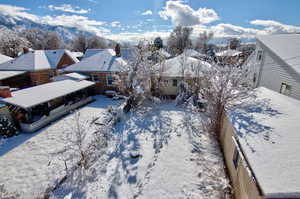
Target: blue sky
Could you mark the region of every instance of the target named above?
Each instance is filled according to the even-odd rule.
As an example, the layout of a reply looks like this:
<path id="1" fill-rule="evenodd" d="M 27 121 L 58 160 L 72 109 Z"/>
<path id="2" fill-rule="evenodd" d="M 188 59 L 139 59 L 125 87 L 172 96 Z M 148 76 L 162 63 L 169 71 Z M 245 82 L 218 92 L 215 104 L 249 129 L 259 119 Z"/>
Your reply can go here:
<path id="1" fill-rule="evenodd" d="M 300 1 L 296 0 L 251 0 L 247 1 L 233 0 L 184 0 L 180 1 L 170 0 L 58 0 L 0 0 L 0 13 L 16 17 L 24 17 L 40 23 L 48 23 L 51 25 L 63 25 L 77 28 L 114 39 L 122 41 L 135 41 L 142 38 L 150 38 L 156 36 L 166 37 L 173 28 L 177 25 L 182 25 L 194 27 L 193 35 L 195 36 L 203 31 L 213 31 L 216 37 L 230 37 L 251 38 L 261 34 L 271 34 L 293 32 L 300 32 L 300 14 L 299 10 L 300 6 Z"/>

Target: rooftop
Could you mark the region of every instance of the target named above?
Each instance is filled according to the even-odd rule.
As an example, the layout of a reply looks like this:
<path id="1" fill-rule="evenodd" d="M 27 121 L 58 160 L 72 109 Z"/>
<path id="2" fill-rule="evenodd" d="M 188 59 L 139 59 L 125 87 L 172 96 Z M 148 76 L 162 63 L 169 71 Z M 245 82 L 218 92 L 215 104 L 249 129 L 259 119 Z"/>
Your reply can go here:
<path id="1" fill-rule="evenodd" d="M 123 57 L 119 57 L 115 56 L 115 54 L 114 50 L 110 49 L 106 49 L 101 51 L 101 53 L 97 53 L 91 56 L 84 59 L 78 63 L 69 66 L 69 67 L 65 68 L 65 71 L 80 72 L 119 72 L 124 70 L 127 64 L 126 60 L 123 59 Z"/>
<path id="2" fill-rule="evenodd" d="M 32 107 L 52 100 L 58 98 L 94 85 L 94 83 L 89 81 L 84 80 L 80 81 L 70 80 L 64 80 L 62 81 L 53 82 L 45 84 L 44 84 L 37 86 L 24 89 L 14 92 L 12 92 L 12 97 L 3 99 L 4 102 L 27 109 Z"/>
<path id="3" fill-rule="evenodd" d="M 10 57 L 5 55 L 0 54 L 0 64 L 8 61 L 14 59 Z"/>
<path id="4" fill-rule="evenodd" d="M 27 71 L 0 71 L 0 80 L 4 80 L 9 78 L 17 76 L 25 73 Z"/>
<path id="5" fill-rule="evenodd" d="M 79 60 L 68 50 L 63 49 L 59 49 L 57 50 L 39 50 L 31 51 L 16 58 L 0 64 L 0 70 L 8 70 L 12 71 L 17 70 L 22 71 L 35 71 L 48 69 L 55 68 L 61 59 L 64 54 L 67 54 L 75 63 L 79 62 Z"/>
<path id="6" fill-rule="evenodd" d="M 234 108 L 227 112 L 236 132 L 236 136 L 239 142 L 251 168 L 255 175 L 256 179 L 266 198 L 300 198 L 300 158 L 299 154 L 300 148 L 299 142 L 300 138 L 299 128 L 300 130 L 300 101 L 288 97 L 260 86 L 255 92 L 257 96 L 255 99 L 251 98 L 244 100 Z"/>
<path id="7" fill-rule="evenodd" d="M 298 73 L 300 73 L 300 64 L 299 66 L 300 60 L 300 34 L 279 34 L 277 35 L 272 35 L 258 36 L 257 39 L 259 41 L 272 52 L 277 56 L 285 63 L 291 67 Z"/>

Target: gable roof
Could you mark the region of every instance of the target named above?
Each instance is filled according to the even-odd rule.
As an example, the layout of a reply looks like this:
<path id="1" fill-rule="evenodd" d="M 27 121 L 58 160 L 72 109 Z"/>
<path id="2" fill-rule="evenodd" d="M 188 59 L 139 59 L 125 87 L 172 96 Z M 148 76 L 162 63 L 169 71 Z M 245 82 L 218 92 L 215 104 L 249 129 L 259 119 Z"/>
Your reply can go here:
<path id="1" fill-rule="evenodd" d="M 69 73 L 57 76 L 52 77 L 51 80 L 54 81 L 60 81 L 68 79 L 82 81 L 80 80 L 85 80 L 89 78 L 88 76 L 78 73 L 74 72 L 73 73 Z"/>
<path id="2" fill-rule="evenodd" d="M 279 34 L 277 35 L 272 35 L 258 36 L 257 39 L 259 41 L 269 50 L 275 54 L 278 57 L 285 63 L 291 67 L 298 73 L 300 73 L 300 34 Z"/>
<path id="3" fill-rule="evenodd" d="M 124 60 L 129 61 L 131 61 L 134 57 L 136 53 L 136 48 L 122 48 L 120 49 L 121 51 L 121 56 Z M 110 50 L 113 51 L 114 54 L 112 55 L 115 55 L 115 53 L 114 49 L 87 49 L 83 57 L 83 59 L 90 57 L 98 53 L 102 52 L 106 50 Z"/>
<path id="4" fill-rule="evenodd" d="M 183 77 L 182 70 L 184 66 L 184 75 L 193 76 L 197 76 L 197 67 L 201 67 L 199 72 L 208 68 L 211 66 L 208 62 L 202 61 L 198 59 L 181 54 L 181 55 L 175 57 L 167 60 L 163 63 L 161 64 L 157 64 L 153 67 L 163 76 L 168 77 Z"/>
<path id="5" fill-rule="evenodd" d="M 0 64 L 8 61 L 14 59 L 10 57 L 2 54 L 0 54 Z"/>
<path id="6" fill-rule="evenodd" d="M 82 61 L 75 64 L 69 66 L 64 69 L 65 71 L 76 72 L 120 72 L 124 70 L 127 63 L 122 57 L 119 57 L 115 56 L 115 54 L 114 50 L 110 49 L 106 49 L 101 51 L 101 53 L 97 53 L 89 57 L 82 60 Z"/>
<path id="7" fill-rule="evenodd" d="M 219 57 L 232 57 L 240 55 L 242 52 L 237 50 L 231 49 L 227 49 L 229 50 L 225 50 L 217 53 L 215 55 Z"/>
<path id="8" fill-rule="evenodd" d="M 228 116 L 235 130 L 236 136 L 260 187 L 267 198 L 300 198 L 300 158 L 299 154 L 300 148 L 299 142 L 300 138 L 299 128 L 300 130 L 300 101 L 291 98 L 270 90 L 263 87 L 255 89 L 256 99 L 251 97 L 242 101 L 237 105 L 228 111 Z"/>
<path id="9" fill-rule="evenodd" d="M 29 52 L 18 57 L 12 60 L 10 60 L 4 63 L 0 64 L 0 70 L 11 70 L 35 71 L 49 69 L 55 69 L 57 65 L 61 59 L 64 54 L 66 54 L 76 63 L 80 61 L 69 51 L 64 49 L 60 49 L 58 50 L 41 50 L 29 51 Z"/>

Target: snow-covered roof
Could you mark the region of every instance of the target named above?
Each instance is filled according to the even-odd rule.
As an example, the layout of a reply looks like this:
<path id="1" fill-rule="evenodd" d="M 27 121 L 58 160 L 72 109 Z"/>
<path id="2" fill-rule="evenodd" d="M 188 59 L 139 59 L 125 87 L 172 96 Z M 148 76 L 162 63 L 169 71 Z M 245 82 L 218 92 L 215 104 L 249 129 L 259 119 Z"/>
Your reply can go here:
<path id="1" fill-rule="evenodd" d="M 0 54 L 0 64 L 8 61 L 14 59 L 10 57 L 2 54 Z"/>
<path id="2" fill-rule="evenodd" d="M 255 90 L 257 96 L 254 100 L 251 96 L 249 99 L 238 102 L 241 103 L 227 112 L 236 132 L 236 137 L 239 142 L 244 153 L 260 187 L 266 198 L 300 198 L 300 158 L 299 154 L 300 148 L 300 135 L 299 131 L 300 127 L 300 101 L 288 97 L 266 88 L 261 87 Z"/>
<path id="3" fill-rule="evenodd" d="M 25 73 L 27 71 L 0 71 L 0 80 L 4 80 L 12 77 L 20 75 Z"/>
<path id="4" fill-rule="evenodd" d="M 168 77 L 182 77 L 183 75 L 183 68 L 184 70 L 184 75 L 187 76 L 197 76 L 197 73 L 203 71 L 201 70 L 205 70 L 211 66 L 208 62 L 202 61 L 192 57 L 184 56 L 183 54 L 176 57 L 166 60 L 164 63 L 155 65 L 154 68 L 158 72 L 163 76 Z M 197 67 L 202 67 L 200 68 Z"/>
<path id="5" fill-rule="evenodd" d="M 64 81 L 50 82 L 52 83 L 43 84 L 38 86 L 32 87 L 25 89 L 20 90 L 12 93 L 12 97 L 3 99 L 4 102 L 15 105 L 21 107 L 25 109 L 32 107 L 39 104 L 47 102 L 56 98 L 58 98 L 94 85 L 95 83 L 90 81 L 84 80 L 80 81 L 70 80 L 62 80 Z"/>
<path id="6" fill-rule="evenodd" d="M 101 51 L 101 53 L 97 53 L 90 57 L 83 59 L 81 62 L 71 65 L 64 69 L 65 71 L 78 72 L 119 72 L 124 70 L 127 63 L 122 57 L 119 57 L 115 56 L 115 54 L 114 50 L 110 49 L 106 49 Z"/>
<path id="7" fill-rule="evenodd" d="M 81 52 L 75 52 L 77 51 L 73 52 L 75 51 L 71 52 L 75 57 L 80 58 L 78 57 L 83 57 L 84 54 Z"/>
<path id="8" fill-rule="evenodd" d="M 186 56 L 195 57 L 204 57 L 206 56 L 197 51 L 193 49 L 186 49 L 184 52 Z"/>
<path id="9" fill-rule="evenodd" d="M 242 52 L 237 50 L 229 49 L 227 50 L 226 50 L 216 53 L 215 55 L 219 57 L 232 57 L 240 55 Z"/>
<path id="10" fill-rule="evenodd" d="M 299 66 L 300 60 L 300 34 L 277 34 L 279 35 L 274 35 L 258 36 L 257 39 L 258 40 L 266 47 L 272 52 L 276 55 L 284 62 L 288 65 L 292 67 L 297 73 L 300 73 L 300 64 Z"/>
<path id="11" fill-rule="evenodd" d="M 124 60 L 129 61 L 131 61 L 134 57 L 136 53 L 136 48 L 122 48 L 120 49 L 121 51 L 121 56 Z M 110 50 L 113 51 L 113 52 L 115 56 L 115 52 L 114 49 L 87 49 L 83 57 L 83 59 L 85 59 L 94 55 L 98 53 L 102 52 L 106 50 Z"/>
<path id="12" fill-rule="evenodd" d="M 18 57 L 14 59 L 1 64 L 0 65 L 0 70 L 16 70 L 31 71 L 35 71 L 48 69 L 55 68 L 65 53 L 75 62 L 79 62 L 79 60 L 68 50 L 61 49 L 57 50 L 39 50 L 31 51 Z"/>
<path id="13" fill-rule="evenodd" d="M 75 80 L 84 80 L 89 78 L 88 76 L 78 73 L 72 72 L 74 73 L 62 74 L 64 75 L 55 76 L 52 78 L 51 79 L 51 80 L 56 81 L 60 81 L 68 79 Z"/>
<path id="14" fill-rule="evenodd" d="M 52 68 L 45 53 L 43 50 L 37 50 L 35 51 L 29 52 L 25 54 L 21 55 L 21 56 L 7 62 L 0 64 L 0 70 L 17 70 L 22 71 L 20 70 L 32 71 L 48 69 Z"/>

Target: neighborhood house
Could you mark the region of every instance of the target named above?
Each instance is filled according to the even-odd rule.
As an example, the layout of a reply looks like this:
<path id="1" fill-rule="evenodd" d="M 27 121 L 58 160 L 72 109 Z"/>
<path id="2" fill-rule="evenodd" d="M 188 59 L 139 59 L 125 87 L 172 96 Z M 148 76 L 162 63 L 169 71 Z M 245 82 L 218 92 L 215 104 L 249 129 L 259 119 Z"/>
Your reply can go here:
<path id="1" fill-rule="evenodd" d="M 280 34 L 278 35 L 274 35 L 258 36 L 256 43 L 256 49 L 250 57 L 245 64 L 251 64 L 254 68 L 253 77 L 253 81 L 256 88 L 262 86 L 270 89 L 280 93 L 300 100 L 300 42 L 300 34 Z"/>
<path id="2" fill-rule="evenodd" d="M 110 49 L 105 49 L 91 56 L 84 58 L 83 60 L 64 69 L 65 72 L 75 72 L 80 73 L 84 75 L 89 76 L 91 81 L 95 82 L 94 89 L 96 93 L 103 93 L 107 90 L 118 90 L 114 83 L 114 75 L 119 74 L 127 70 L 127 62 L 122 56 L 117 54 L 114 50 Z"/>
<path id="3" fill-rule="evenodd" d="M 0 81 L 3 86 L 7 86 L 19 88 L 23 88 L 42 84 L 50 82 L 50 78 L 54 76 L 63 68 L 69 65 L 79 62 L 79 60 L 71 54 L 71 52 L 67 50 L 62 49 L 60 50 L 41 50 L 29 51 L 25 53 L 14 59 L 12 59 L 1 64 L 0 65 Z"/>

